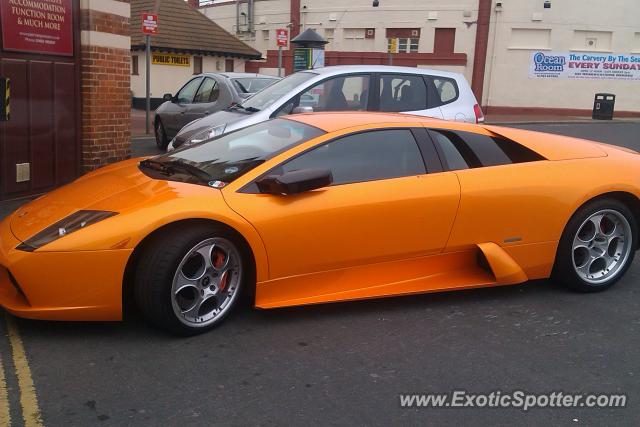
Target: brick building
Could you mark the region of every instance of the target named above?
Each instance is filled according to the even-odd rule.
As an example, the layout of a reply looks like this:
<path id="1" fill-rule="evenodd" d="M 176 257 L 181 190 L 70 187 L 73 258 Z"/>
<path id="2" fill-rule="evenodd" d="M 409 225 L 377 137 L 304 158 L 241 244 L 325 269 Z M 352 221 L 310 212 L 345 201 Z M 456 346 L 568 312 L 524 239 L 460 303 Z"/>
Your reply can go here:
<path id="1" fill-rule="evenodd" d="M 0 123 L 0 201 L 43 192 L 73 180 L 84 172 L 114 161 L 125 159 L 130 155 L 130 41 L 129 32 L 130 6 L 128 0 L 46 0 L 31 2 L 1 0 L 0 7 L 0 76 L 9 78 L 11 83 L 11 120 Z"/>

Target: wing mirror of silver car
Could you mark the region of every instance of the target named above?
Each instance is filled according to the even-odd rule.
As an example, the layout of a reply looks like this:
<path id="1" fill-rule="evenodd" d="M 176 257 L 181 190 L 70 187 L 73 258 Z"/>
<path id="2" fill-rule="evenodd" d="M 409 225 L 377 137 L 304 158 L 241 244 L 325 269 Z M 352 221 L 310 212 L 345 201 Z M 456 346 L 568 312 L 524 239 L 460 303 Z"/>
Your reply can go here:
<path id="1" fill-rule="evenodd" d="M 292 114 L 297 114 L 310 113 L 314 112 L 313 107 L 307 106 L 297 106 L 299 107 L 295 107 L 292 111 Z"/>
<path id="2" fill-rule="evenodd" d="M 165 93 L 163 96 L 163 101 L 173 101 L 173 95 L 170 93 Z"/>

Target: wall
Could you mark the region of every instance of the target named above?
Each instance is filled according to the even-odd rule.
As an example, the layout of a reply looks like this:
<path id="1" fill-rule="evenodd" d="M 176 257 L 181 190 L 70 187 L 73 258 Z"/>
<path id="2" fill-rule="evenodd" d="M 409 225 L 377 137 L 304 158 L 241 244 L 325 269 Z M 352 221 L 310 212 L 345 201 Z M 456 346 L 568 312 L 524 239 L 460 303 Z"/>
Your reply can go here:
<path id="1" fill-rule="evenodd" d="M 433 53 L 435 28 L 456 28 L 454 52 L 467 54 L 467 65 L 454 67 L 454 71 L 463 72 L 470 81 L 475 37 L 475 26 L 474 22 L 477 18 L 477 0 L 458 0 L 454 2 L 444 2 L 440 0 L 423 0 L 419 2 L 408 0 L 381 1 L 380 7 L 374 8 L 371 0 L 301 0 L 301 31 L 312 27 L 331 42 L 325 47 L 327 51 L 387 52 L 386 28 L 419 28 L 421 32 L 418 53 Z M 286 27 L 290 20 L 290 8 L 291 0 L 255 0 L 255 21 L 253 34 L 239 34 L 240 38 L 262 52 L 265 57 L 268 50 L 276 50 L 275 29 Z M 236 30 L 236 3 L 221 3 L 215 6 L 200 8 L 201 12 L 233 34 Z M 353 29 L 366 29 L 375 28 L 375 36 L 372 40 L 362 37 L 353 38 Z M 430 63 L 429 68 L 453 70 L 450 66 Z M 274 68 L 266 64 L 261 71 L 272 72 Z M 241 18 L 240 30 L 245 30 L 244 18 Z M 241 12 L 246 12 L 246 4 L 241 4 Z M 266 41 L 264 31 L 269 33 Z"/>
<path id="2" fill-rule="evenodd" d="M 505 110 L 499 107 L 526 108 L 558 108 L 591 110 L 593 103 L 593 95 L 598 92 L 611 92 L 617 94 L 616 111 L 640 111 L 640 81 L 553 79 L 528 78 L 528 72 L 531 53 L 537 50 L 563 52 L 640 53 L 640 26 L 637 19 L 640 14 L 640 3 L 636 0 L 551 0 L 551 9 L 544 9 L 542 0 L 536 2 L 524 1 L 502 1 L 502 11 L 496 12 L 493 0 L 483 100 L 483 105 L 494 111 Z M 588 45 L 589 39 L 595 42 L 595 48 Z"/>
<path id="3" fill-rule="evenodd" d="M 191 78 L 194 74 L 194 64 L 193 55 L 190 55 L 190 66 L 178 66 L 151 64 L 151 98 L 160 99 L 166 93 L 170 93 L 175 94 L 179 88 Z M 138 75 L 131 75 L 131 89 L 132 93 L 135 98 L 145 98 L 146 87 L 145 78 L 146 74 L 145 51 L 135 51 L 130 54 L 138 58 Z M 214 56 L 203 56 L 202 67 L 204 72 L 225 72 L 225 60 L 229 58 Z M 234 58 L 234 72 L 244 72 L 244 68 L 245 60 Z"/>
<path id="4" fill-rule="evenodd" d="M 91 170 L 106 164 L 128 158 L 130 154 L 130 47 L 129 27 L 130 6 L 128 1 L 114 0 L 80 0 L 81 16 L 81 66 L 82 80 L 81 84 L 82 104 L 82 166 L 85 171 Z"/>

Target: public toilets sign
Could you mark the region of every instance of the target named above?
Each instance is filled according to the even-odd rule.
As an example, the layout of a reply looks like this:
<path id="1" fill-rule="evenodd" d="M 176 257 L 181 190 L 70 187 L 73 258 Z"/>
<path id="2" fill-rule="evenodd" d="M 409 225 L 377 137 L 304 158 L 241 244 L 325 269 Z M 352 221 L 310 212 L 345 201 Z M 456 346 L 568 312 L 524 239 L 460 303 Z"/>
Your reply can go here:
<path id="1" fill-rule="evenodd" d="M 627 80 L 640 80 L 640 54 L 583 53 L 579 52 L 538 52 L 531 53 L 529 72 L 529 78 L 557 78 L 582 79 Z"/>

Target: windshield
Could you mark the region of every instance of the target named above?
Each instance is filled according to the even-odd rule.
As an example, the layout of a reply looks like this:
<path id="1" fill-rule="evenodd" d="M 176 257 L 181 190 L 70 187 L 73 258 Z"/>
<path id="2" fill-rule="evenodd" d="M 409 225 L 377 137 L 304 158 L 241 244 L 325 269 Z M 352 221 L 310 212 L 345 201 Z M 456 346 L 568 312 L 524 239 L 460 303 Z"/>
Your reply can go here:
<path id="1" fill-rule="evenodd" d="M 216 138 L 141 162 L 139 167 L 152 178 L 173 180 L 208 185 L 219 188 L 233 181 L 267 160 L 287 149 L 325 133 L 320 129 L 295 121 L 284 119 L 274 119 L 241 129 Z"/>
<path id="2" fill-rule="evenodd" d="M 279 79 L 259 78 L 237 78 L 232 80 L 234 85 L 239 92 L 247 94 L 250 93 L 255 93 L 265 88 L 273 83 Z"/>
<path id="3" fill-rule="evenodd" d="M 317 75 L 317 74 L 310 72 L 298 72 L 287 77 L 269 86 L 247 99 L 242 104 L 242 106 L 249 109 L 257 111 L 265 109 L 301 84 Z"/>

